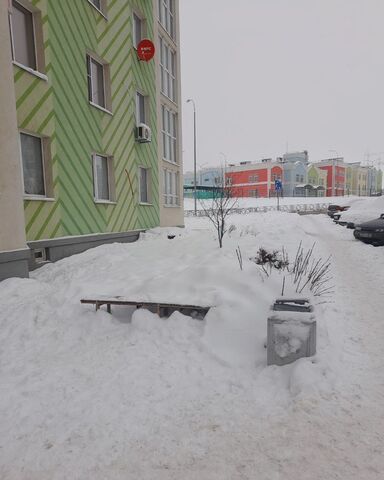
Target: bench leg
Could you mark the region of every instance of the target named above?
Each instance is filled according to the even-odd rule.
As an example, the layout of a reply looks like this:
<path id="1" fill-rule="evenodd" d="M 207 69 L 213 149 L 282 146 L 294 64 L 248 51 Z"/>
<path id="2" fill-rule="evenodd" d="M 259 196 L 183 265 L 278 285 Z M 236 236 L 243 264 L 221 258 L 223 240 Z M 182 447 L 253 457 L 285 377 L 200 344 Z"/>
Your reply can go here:
<path id="1" fill-rule="evenodd" d="M 111 304 L 107 304 L 107 311 L 110 315 L 111 313 Z"/>

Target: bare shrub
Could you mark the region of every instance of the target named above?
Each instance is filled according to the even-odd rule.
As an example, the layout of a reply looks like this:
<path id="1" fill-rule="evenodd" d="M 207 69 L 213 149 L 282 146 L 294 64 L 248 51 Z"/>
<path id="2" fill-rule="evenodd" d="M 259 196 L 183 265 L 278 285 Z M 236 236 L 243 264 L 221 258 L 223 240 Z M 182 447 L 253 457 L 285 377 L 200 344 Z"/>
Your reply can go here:
<path id="1" fill-rule="evenodd" d="M 234 198 L 232 190 L 230 186 L 226 186 L 222 187 L 218 187 L 213 190 L 213 197 L 209 205 L 201 201 L 201 205 L 206 215 L 213 224 L 215 228 L 220 248 L 222 248 L 224 235 L 227 231 L 226 219 L 237 203 L 237 198 Z"/>
<path id="2" fill-rule="evenodd" d="M 334 287 L 330 285 L 332 279 L 331 272 L 331 255 L 326 259 L 314 256 L 315 242 L 308 250 L 304 249 L 300 241 L 295 257 L 294 262 L 290 263 L 286 250 L 283 247 L 281 251 L 277 250 L 269 251 L 262 247 L 260 247 L 255 257 L 249 259 L 259 266 L 268 278 L 273 271 L 287 272 L 283 279 L 282 290 L 282 296 L 284 293 L 286 280 L 290 279 L 295 289 L 296 293 L 301 294 L 304 290 L 308 290 L 315 296 L 320 296 L 332 294 Z"/>
<path id="3" fill-rule="evenodd" d="M 251 261 L 260 266 L 264 273 L 269 277 L 273 269 L 279 270 L 281 271 L 287 269 L 289 265 L 289 261 L 288 256 L 284 248 L 283 248 L 281 252 L 278 250 L 273 250 L 272 252 L 268 252 L 264 247 L 260 247 L 255 257 L 250 258 Z"/>

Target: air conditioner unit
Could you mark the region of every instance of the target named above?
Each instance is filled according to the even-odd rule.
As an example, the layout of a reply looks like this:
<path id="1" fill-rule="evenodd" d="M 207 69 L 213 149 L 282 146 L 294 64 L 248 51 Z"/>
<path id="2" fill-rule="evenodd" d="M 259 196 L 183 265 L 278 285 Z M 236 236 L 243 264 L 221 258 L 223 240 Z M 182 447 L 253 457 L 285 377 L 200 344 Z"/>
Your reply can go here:
<path id="1" fill-rule="evenodd" d="M 151 129 L 145 124 L 141 123 L 137 125 L 136 130 L 136 141 L 140 143 L 147 143 L 151 142 Z"/>

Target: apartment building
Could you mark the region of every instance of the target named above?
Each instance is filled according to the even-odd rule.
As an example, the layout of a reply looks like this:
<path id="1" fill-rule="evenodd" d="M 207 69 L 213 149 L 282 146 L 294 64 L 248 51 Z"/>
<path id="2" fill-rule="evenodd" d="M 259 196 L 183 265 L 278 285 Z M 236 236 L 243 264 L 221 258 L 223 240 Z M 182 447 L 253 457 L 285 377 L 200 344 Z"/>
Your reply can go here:
<path id="1" fill-rule="evenodd" d="M 158 65 L 157 71 L 158 103 L 158 138 L 160 165 L 160 226 L 182 226 L 184 222 L 183 199 L 182 153 L 181 94 L 180 54 L 179 7 L 179 0 L 154 0 L 155 15 L 157 19 L 155 36 L 158 43 L 158 52 L 157 59 Z"/>
<path id="2" fill-rule="evenodd" d="M 0 94 L 2 108 L 0 114 L 0 220 L 2 224 L 0 238 L 0 279 L 14 275 L 27 276 L 29 269 L 46 261 L 53 261 L 103 243 L 135 241 L 140 231 L 159 225 L 183 225 L 181 173 L 182 169 L 181 142 L 179 29 L 177 0 L 7 0 L 0 3 Z M 157 53 L 148 61 L 140 61 L 138 48 L 142 39 L 150 39 Z"/>

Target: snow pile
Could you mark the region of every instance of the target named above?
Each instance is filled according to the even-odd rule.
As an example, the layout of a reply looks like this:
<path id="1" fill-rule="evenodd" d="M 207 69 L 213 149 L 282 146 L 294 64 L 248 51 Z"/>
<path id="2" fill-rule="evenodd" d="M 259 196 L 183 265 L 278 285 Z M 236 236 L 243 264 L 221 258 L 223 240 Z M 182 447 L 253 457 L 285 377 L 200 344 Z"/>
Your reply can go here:
<path id="1" fill-rule="evenodd" d="M 137 243 L 105 245 L 39 269 L 28 279 L 11 279 L 0 283 L 0 360 L 3 392 L 0 398 L 0 477 L 5 480 L 98 479 L 189 479 L 256 478 L 263 480 L 278 478 L 316 479 L 357 478 L 375 479 L 373 470 L 380 471 L 380 457 L 366 454 L 383 439 L 356 411 L 357 392 L 349 384 L 361 385 L 365 392 L 375 387 L 370 375 L 353 367 L 364 358 L 359 339 L 368 330 L 359 324 L 363 314 L 352 298 L 359 298 L 350 270 L 337 262 L 334 272 L 336 286 L 334 302 L 316 305 L 318 343 L 316 356 L 282 367 L 266 366 L 265 343 L 270 306 L 281 293 L 281 275 L 262 276 L 259 267 L 247 259 L 255 256 L 260 247 L 285 248 L 292 259 L 300 242 L 308 248 L 317 240 L 317 251 L 325 258 L 334 248 L 340 259 L 349 248 L 351 262 L 365 246 L 364 264 L 353 264 L 353 269 L 366 276 L 384 261 L 377 251 L 354 241 L 326 217 L 272 212 L 263 214 L 235 215 L 230 218 L 235 227 L 219 250 L 214 233 L 206 218 L 188 218 L 186 229 L 156 229 L 146 232 Z M 79 303 L 81 298 L 115 294 L 139 301 L 159 301 L 213 306 L 202 322 L 176 312 L 166 320 L 150 312 L 129 307 L 114 307 L 111 314 Z M 363 462 L 352 472 L 346 465 L 356 457 L 350 443 L 353 418 L 357 418 Z M 240 246 L 244 263 L 240 271 L 235 249 Z M 379 401 L 368 406 L 378 416 Z M 310 458 L 310 475 L 302 458 Z M 374 310 L 368 310 L 372 325 L 375 321 Z M 369 344 L 374 351 L 376 334 Z M 338 401 L 350 415 L 338 409 Z M 300 340 L 304 332 L 296 332 L 295 337 Z M 368 401 L 359 396 L 360 405 Z"/>
<path id="2" fill-rule="evenodd" d="M 350 222 L 356 224 L 365 222 L 379 218 L 384 212 L 384 196 L 378 197 L 372 197 L 356 200 L 347 211 L 341 213 L 339 221 L 346 222 Z"/>

